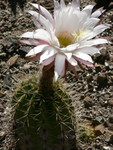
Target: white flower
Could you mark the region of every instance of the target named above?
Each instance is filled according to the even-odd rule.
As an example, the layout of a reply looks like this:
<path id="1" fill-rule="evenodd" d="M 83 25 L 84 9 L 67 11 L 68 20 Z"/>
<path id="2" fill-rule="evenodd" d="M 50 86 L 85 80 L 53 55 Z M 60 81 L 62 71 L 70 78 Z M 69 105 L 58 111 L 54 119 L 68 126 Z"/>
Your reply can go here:
<path id="1" fill-rule="evenodd" d="M 31 40 L 22 40 L 20 41 L 26 44 L 35 45 L 35 47 L 29 51 L 26 57 L 36 60 L 39 58 L 39 62 L 44 66 L 49 69 L 54 65 L 54 72 L 56 81 L 59 76 L 64 76 L 66 71 L 67 67 L 70 68 L 76 75 L 76 71 L 75 66 L 79 65 L 84 64 L 91 67 L 93 66 L 93 62 L 91 56 L 95 54 L 95 53 L 99 53 L 99 49 L 95 46 L 102 44 L 108 43 L 109 42 L 105 39 L 101 38 L 94 39 L 98 34 L 102 33 L 105 29 L 109 28 L 109 25 L 105 24 L 99 24 L 100 19 L 98 18 L 102 13 L 102 9 L 97 10 L 93 13 L 91 13 L 92 11 L 93 5 L 89 5 L 85 7 L 81 12 L 80 8 L 80 4 L 79 0 L 72 0 L 72 2 L 67 5 L 65 4 L 64 0 L 63 0 L 59 3 L 58 1 L 54 0 L 54 6 L 55 4 L 54 12 L 53 16 L 43 7 L 37 4 L 31 3 L 34 7 L 38 9 L 40 11 L 28 11 L 33 17 L 34 24 L 35 24 L 38 29 L 32 32 L 27 32 L 22 35 L 21 34 L 21 38 L 28 38 Z M 38 27 L 43 27 L 41 28 Z"/>

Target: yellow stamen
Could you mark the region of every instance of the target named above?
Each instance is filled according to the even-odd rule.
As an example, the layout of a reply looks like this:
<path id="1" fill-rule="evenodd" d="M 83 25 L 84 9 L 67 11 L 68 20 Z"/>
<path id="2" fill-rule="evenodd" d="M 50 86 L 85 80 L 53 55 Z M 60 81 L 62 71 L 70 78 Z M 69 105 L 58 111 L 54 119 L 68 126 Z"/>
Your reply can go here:
<path id="1" fill-rule="evenodd" d="M 71 44 L 74 44 L 74 40 L 73 35 L 67 32 L 63 32 L 59 37 L 58 35 L 58 39 L 60 43 L 61 47 L 65 47 Z"/>
<path id="2" fill-rule="evenodd" d="M 83 36 L 85 34 L 86 34 L 84 31 L 80 30 L 80 31 L 72 33 L 66 32 L 61 33 L 58 37 L 59 43 L 60 43 L 60 47 L 65 47 L 71 44 L 73 44 L 79 42 L 79 38 Z"/>
<path id="3" fill-rule="evenodd" d="M 79 31 L 72 34 L 75 39 L 76 43 L 78 41 L 80 37 L 84 36 L 86 34 L 83 30 L 79 30 Z"/>

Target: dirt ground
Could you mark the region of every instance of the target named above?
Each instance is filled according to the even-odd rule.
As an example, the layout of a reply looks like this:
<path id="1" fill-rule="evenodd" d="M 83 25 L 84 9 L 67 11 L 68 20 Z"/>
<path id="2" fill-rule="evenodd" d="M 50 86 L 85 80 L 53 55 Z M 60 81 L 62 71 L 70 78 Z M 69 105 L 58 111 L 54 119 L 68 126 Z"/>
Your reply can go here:
<path id="1" fill-rule="evenodd" d="M 78 68 L 77 70 L 79 77 L 78 81 L 71 72 L 67 72 L 67 83 L 74 86 L 69 90 L 73 90 L 73 96 L 75 100 L 75 104 L 79 104 L 77 111 L 78 124 L 81 123 L 84 129 L 86 140 L 82 139 L 79 135 L 78 142 L 81 150 L 113 150 L 113 43 L 109 44 L 106 44 L 106 49 L 102 50 L 100 54 L 94 56 L 95 68 L 90 68 L 84 67 L 84 71 Z M 33 2 L 37 3 L 37 0 L 16 0 L 15 2 L 12 0 L 1 0 L 0 3 L 0 125 L 0 150 L 13 150 L 11 140 L 9 135 L 8 135 L 10 128 L 7 128 L 10 119 L 10 113 L 9 103 L 17 85 L 23 80 L 37 73 L 39 69 L 38 62 L 29 62 L 24 59 L 26 52 L 24 51 L 29 51 L 31 47 L 25 45 L 18 42 L 18 37 L 24 32 L 33 30 L 34 26 L 32 21 L 30 15 L 25 12 L 25 10 L 33 9 L 28 2 Z M 108 37 L 113 37 L 113 10 L 109 10 L 103 17 L 103 22 L 111 25 L 110 29 L 106 30 L 101 36 Z M 41 5 L 45 6 L 50 12 L 53 12 L 53 4 L 52 0 L 45 0 L 47 1 L 40 0 Z M 82 7 L 86 6 L 84 5 L 95 3 L 91 0 L 81 0 Z M 96 136 L 90 138 L 86 138 L 91 136 L 92 128 L 93 128 Z"/>

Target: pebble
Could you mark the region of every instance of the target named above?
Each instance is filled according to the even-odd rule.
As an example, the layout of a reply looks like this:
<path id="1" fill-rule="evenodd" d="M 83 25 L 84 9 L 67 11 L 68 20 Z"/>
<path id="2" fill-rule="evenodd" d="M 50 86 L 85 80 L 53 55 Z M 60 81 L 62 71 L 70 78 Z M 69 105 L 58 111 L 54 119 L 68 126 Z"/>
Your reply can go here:
<path id="1" fill-rule="evenodd" d="M 0 44 L 0 54 L 3 50 L 3 46 L 4 45 Z"/>
<path id="2" fill-rule="evenodd" d="M 8 61 L 6 62 L 8 66 L 11 66 L 15 64 L 19 56 L 17 53 L 16 55 L 15 55 L 8 59 Z"/>
<path id="3" fill-rule="evenodd" d="M 11 75 L 10 74 L 6 74 L 4 77 L 4 81 L 3 79 L 4 83 L 4 85 L 8 85 L 8 87 L 11 83 Z"/>
<path id="4" fill-rule="evenodd" d="M 97 77 L 97 84 L 100 84 L 98 85 L 103 86 L 107 84 L 108 80 L 107 75 L 104 73 L 99 73 Z"/>
<path id="5" fill-rule="evenodd" d="M 113 99 L 110 99 L 108 102 L 109 105 L 113 107 Z"/>
<path id="6" fill-rule="evenodd" d="M 92 107 L 93 105 L 93 100 L 88 96 L 87 95 L 84 99 L 84 104 L 86 108 Z"/>
<path id="7" fill-rule="evenodd" d="M 96 73 L 101 72 L 102 68 L 101 70 L 101 66 L 96 64 L 95 67 Z"/>
<path id="8" fill-rule="evenodd" d="M 107 51 L 105 50 L 107 49 L 103 49 L 101 52 L 101 54 L 96 54 L 95 56 L 95 60 L 97 63 L 104 64 L 105 62 L 105 60 L 109 60 L 109 55 Z"/>
<path id="9" fill-rule="evenodd" d="M 113 143 L 113 131 L 107 130 L 105 134 L 105 141 L 109 143 Z"/>
<path id="10" fill-rule="evenodd" d="M 2 130 L 0 130 L 0 141 L 2 141 L 3 140 L 5 136 L 5 132 Z"/>
<path id="11" fill-rule="evenodd" d="M 25 70 L 26 70 L 30 69 L 31 65 L 29 64 L 23 64 L 25 65 L 21 68 Z"/>
<path id="12" fill-rule="evenodd" d="M 113 23 L 113 16 L 110 16 L 110 19 Z"/>
<path id="13" fill-rule="evenodd" d="M 103 150 L 111 150 L 111 148 L 107 146 L 105 146 L 104 145 Z"/>
<path id="14" fill-rule="evenodd" d="M 0 93 L 0 98 L 4 97 L 5 96 L 5 92 L 4 94 L 1 90 Z"/>
<path id="15" fill-rule="evenodd" d="M 6 55 L 6 53 L 5 52 L 1 52 L 0 55 L 0 57 L 5 57 Z"/>
<path id="16" fill-rule="evenodd" d="M 113 124 L 109 124 L 108 130 L 109 129 L 111 131 L 113 131 Z"/>
<path id="17" fill-rule="evenodd" d="M 87 78 L 87 83 L 89 83 L 93 80 L 93 76 L 89 74 L 88 74 L 86 78 Z"/>
<path id="18" fill-rule="evenodd" d="M 102 119 L 101 115 L 100 117 L 96 117 L 92 122 L 93 127 L 94 126 L 98 126 L 97 125 L 101 124 L 102 120 Z"/>
<path id="19" fill-rule="evenodd" d="M 103 125 L 101 124 L 97 126 L 93 129 L 95 129 L 95 133 L 97 136 L 102 135 L 105 131 L 105 129 Z"/>
<path id="20" fill-rule="evenodd" d="M 113 116 L 109 117 L 109 122 L 112 123 L 113 123 Z"/>

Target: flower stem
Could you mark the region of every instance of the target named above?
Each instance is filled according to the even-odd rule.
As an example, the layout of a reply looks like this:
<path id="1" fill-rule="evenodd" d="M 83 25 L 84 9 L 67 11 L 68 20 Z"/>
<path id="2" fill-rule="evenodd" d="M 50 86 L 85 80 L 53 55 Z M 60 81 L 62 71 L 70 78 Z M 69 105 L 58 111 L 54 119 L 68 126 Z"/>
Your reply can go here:
<path id="1" fill-rule="evenodd" d="M 39 91 L 42 96 L 48 96 L 52 94 L 53 92 L 53 84 L 54 70 L 54 66 L 52 67 L 48 70 L 47 71 L 45 67 L 43 67 L 43 68 L 41 77 L 39 83 Z"/>

